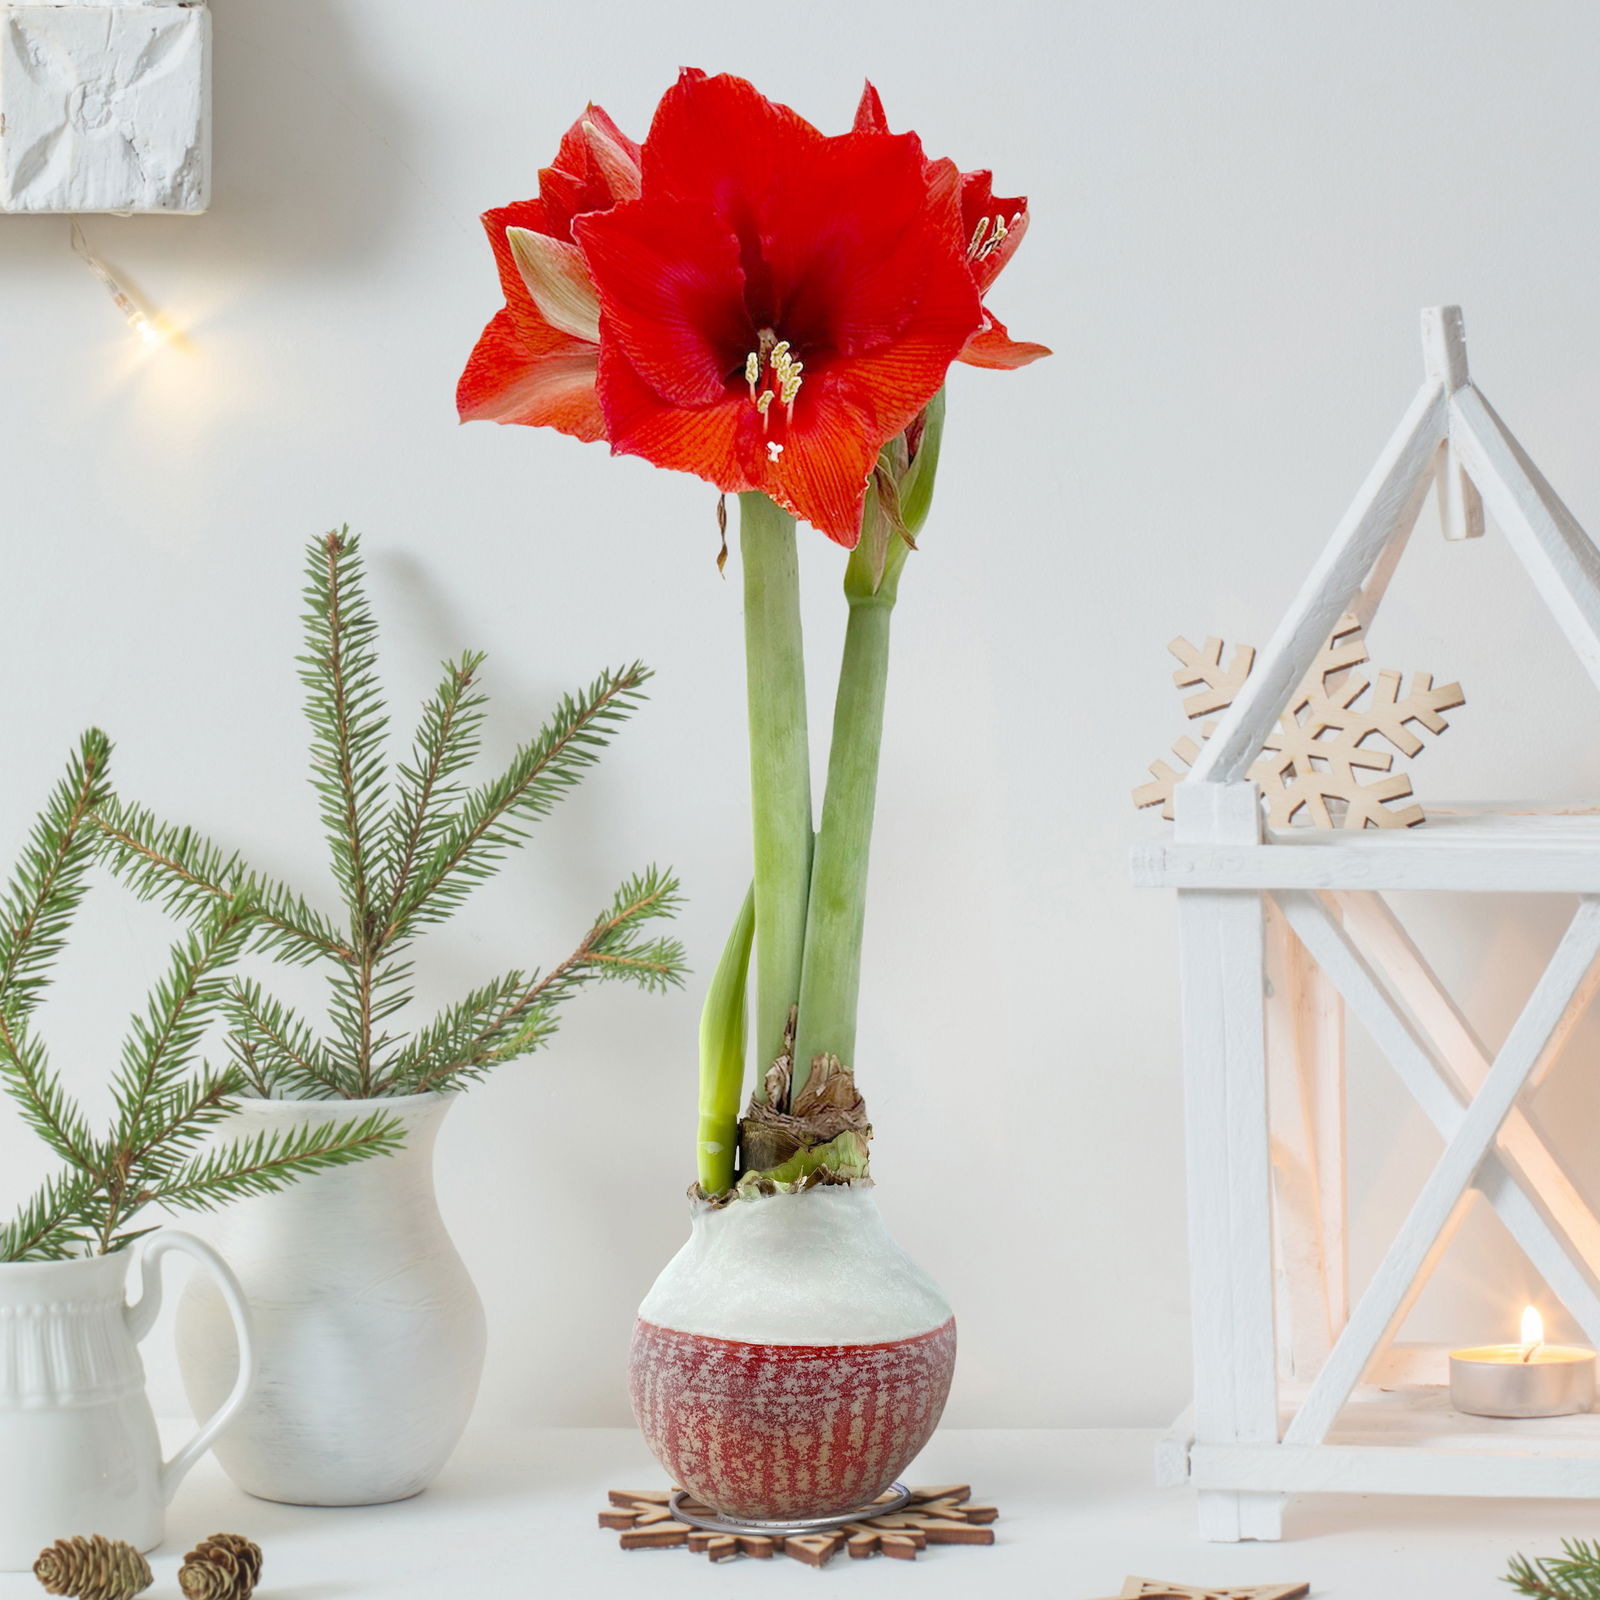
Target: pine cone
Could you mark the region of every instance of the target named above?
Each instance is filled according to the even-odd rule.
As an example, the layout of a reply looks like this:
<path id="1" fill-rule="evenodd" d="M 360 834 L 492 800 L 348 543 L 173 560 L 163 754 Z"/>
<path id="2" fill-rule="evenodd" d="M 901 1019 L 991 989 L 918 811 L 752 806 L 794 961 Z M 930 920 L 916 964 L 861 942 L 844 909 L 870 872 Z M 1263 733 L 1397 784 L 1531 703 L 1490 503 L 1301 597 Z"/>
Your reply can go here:
<path id="1" fill-rule="evenodd" d="M 99 1536 L 63 1538 L 40 1553 L 32 1570 L 48 1594 L 75 1597 L 79 1600 L 131 1600 L 153 1583 L 153 1574 L 143 1555 L 129 1544 Z"/>
<path id="2" fill-rule="evenodd" d="M 188 1600 L 248 1600 L 260 1578 L 263 1560 L 259 1545 L 239 1535 L 224 1533 L 208 1537 L 185 1556 L 179 1575 L 180 1588 Z"/>

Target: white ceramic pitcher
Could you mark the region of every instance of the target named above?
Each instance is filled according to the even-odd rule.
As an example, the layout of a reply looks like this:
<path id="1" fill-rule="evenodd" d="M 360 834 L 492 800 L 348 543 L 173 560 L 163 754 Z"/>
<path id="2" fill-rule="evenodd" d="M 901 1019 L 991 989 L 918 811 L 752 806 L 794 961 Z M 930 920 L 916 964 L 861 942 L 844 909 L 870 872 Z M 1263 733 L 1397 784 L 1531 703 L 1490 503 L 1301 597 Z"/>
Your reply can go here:
<path id="1" fill-rule="evenodd" d="M 130 1306 L 125 1298 L 131 1251 L 62 1262 L 0 1263 L 0 1571 L 27 1570 L 44 1547 L 61 1537 L 98 1534 L 148 1550 L 162 1543 L 166 1508 L 179 1483 L 245 1402 L 255 1374 L 255 1357 L 248 1310 L 232 1273 L 209 1246 L 182 1232 L 159 1231 L 142 1247 L 140 1300 Z M 230 1312 L 241 1356 L 237 1381 L 223 1404 L 171 1461 L 163 1461 L 137 1344 L 154 1325 L 162 1301 L 161 1258 L 172 1252 L 190 1255 L 214 1278 Z"/>
<path id="2" fill-rule="evenodd" d="M 235 1121 L 244 1137 L 294 1133 L 380 1112 L 397 1117 L 405 1129 L 405 1145 L 396 1154 L 314 1174 L 285 1190 L 243 1199 L 219 1212 L 216 1239 L 239 1277 L 253 1314 L 261 1377 L 235 1426 L 217 1444 L 217 1459 L 236 1485 L 261 1499 L 305 1505 L 354 1506 L 401 1500 L 424 1490 L 440 1472 L 463 1433 L 474 1403 L 486 1353 L 483 1303 L 443 1224 L 433 1189 L 433 1151 L 437 1129 L 456 1096 L 435 1093 L 357 1101 L 240 1100 Z M 218 1402 L 236 1380 L 223 1303 L 210 1282 L 195 1278 L 179 1303 L 177 1352 L 191 1407 L 199 1414 Z"/>

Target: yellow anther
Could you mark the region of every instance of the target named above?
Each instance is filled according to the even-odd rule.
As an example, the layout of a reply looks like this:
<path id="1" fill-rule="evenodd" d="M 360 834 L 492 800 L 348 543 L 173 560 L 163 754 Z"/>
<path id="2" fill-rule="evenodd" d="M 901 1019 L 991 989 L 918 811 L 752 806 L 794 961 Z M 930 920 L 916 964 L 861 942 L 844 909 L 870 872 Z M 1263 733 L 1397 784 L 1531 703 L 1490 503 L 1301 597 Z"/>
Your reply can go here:
<path id="1" fill-rule="evenodd" d="M 771 362 L 775 365 L 781 364 L 787 357 L 791 347 L 789 341 L 781 341 L 773 346 L 770 356 Z"/>
<path id="2" fill-rule="evenodd" d="M 745 376 L 753 399 L 755 395 L 755 386 L 760 376 L 761 364 L 758 353 L 752 352 L 747 354 L 745 365 Z"/>
<path id="3" fill-rule="evenodd" d="M 1021 216 L 1020 212 L 1012 217 L 1009 227 L 1002 214 L 981 218 L 973 234 L 968 253 L 970 259 L 979 261 L 986 260 L 1000 248 L 1012 227 L 1019 221 Z"/>

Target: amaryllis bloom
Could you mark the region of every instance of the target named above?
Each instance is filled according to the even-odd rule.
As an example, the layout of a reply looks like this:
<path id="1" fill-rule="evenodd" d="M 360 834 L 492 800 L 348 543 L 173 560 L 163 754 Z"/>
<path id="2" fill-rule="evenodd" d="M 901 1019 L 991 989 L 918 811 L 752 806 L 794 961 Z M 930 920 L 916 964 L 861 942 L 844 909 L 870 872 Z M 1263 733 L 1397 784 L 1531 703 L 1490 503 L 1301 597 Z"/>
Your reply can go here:
<path id="1" fill-rule="evenodd" d="M 1019 247 L 1028 224 L 1027 197 L 1001 198 L 994 195 L 990 171 L 978 170 L 961 174 L 961 210 L 967 257 L 979 292 L 984 296 Z M 1037 343 L 1014 341 L 985 303 L 982 326 L 968 342 L 958 359 L 967 364 L 986 368 L 1013 369 L 1052 353 L 1049 348 Z M 853 124 L 857 130 L 889 131 L 880 96 L 871 82 L 866 84 Z"/>
<path id="2" fill-rule="evenodd" d="M 483 219 L 497 263 L 506 305 L 490 322 L 474 349 L 457 387 L 460 419 L 550 426 L 589 442 L 607 437 L 606 423 L 595 393 L 599 351 L 599 305 L 571 227 L 578 215 L 602 210 L 639 194 L 639 149 L 599 107 L 591 105 L 564 135 L 554 163 L 540 172 L 538 197 L 486 212 Z"/>
<path id="3" fill-rule="evenodd" d="M 856 542 L 865 487 L 880 447 L 919 415 L 983 320 L 979 295 L 967 258 L 956 169 L 950 162 L 927 162 L 917 137 L 864 129 L 830 138 L 741 79 L 689 70 L 663 98 L 643 147 L 641 196 L 574 222 L 601 305 L 599 392 L 613 449 L 698 475 L 726 491 L 758 490 L 848 547 Z"/>

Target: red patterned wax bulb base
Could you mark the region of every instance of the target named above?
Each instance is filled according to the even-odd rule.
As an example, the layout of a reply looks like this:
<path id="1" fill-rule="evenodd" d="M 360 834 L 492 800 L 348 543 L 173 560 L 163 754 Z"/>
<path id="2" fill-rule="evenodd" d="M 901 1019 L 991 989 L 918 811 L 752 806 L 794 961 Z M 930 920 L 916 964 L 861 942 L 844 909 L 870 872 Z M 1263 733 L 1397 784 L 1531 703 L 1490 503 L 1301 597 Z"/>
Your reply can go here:
<path id="1" fill-rule="evenodd" d="M 881 1343 L 813 1345 L 744 1342 L 663 1328 L 641 1317 L 635 1327 L 630 1360 L 630 1384 L 635 1414 L 648 1443 L 676 1483 L 723 1515 L 748 1520 L 779 1520 L 836 1515 L 863 1506 L 889 1487 L 919 1453 L 941 1418 L 957 1354 L 954 1318 L 925 1333 Z"/>

